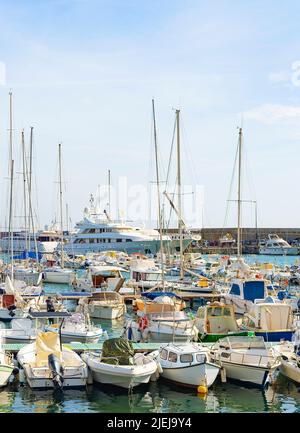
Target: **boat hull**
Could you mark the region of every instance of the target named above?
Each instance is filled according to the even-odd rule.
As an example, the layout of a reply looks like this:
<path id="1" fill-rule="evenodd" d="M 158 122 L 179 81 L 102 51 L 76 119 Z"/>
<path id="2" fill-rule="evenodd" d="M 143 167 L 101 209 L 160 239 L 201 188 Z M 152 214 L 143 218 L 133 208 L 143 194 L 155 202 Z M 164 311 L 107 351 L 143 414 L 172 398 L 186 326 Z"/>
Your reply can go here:
<path id="1" fill-rule="evenodd" d="M 13 370 L 13 366 L 5 364 L 0 364 L 0 387 L 3 387 L 7 385 L 9 378 L 11 375 Z"/>
<path id="2" fill-rule="evenodd" d="M 46 271 L 45 273 L 44 271 L 45 276 L 44 281 L 47 283 L 67 284 L 70 284 L 74 278 L 75 277 L 75 273 L 71 272 L 66 274 L 57 272 Z"/>
<path id="3" fill-rule="evenodd" d="M 288 361 L 282 360 L 281 364 L 279 368 L 280 373 L 287 377 L 288 378 L 298 383 L 300 383 L 300 368 L 298 368 L 295 364 L 290 361 Z"/>
<path id="4" fill-rule="evenodd" d="M 252 385 L 264 388 L 267 382 L 269 375 L 273 369 L 262 367 L 246 365 L 237 364 L 226 362 L 222 360 L 222 367 L 224 367 L 226 371 L 226 377 L 233 380 L 245 383 L 249 385 Z"/>
<path id="5" fill-rule="evenodd" d="M 118 305 L 112 306 L 94 306 L 94 308 L 90 308 L 89 311 L 90 317 L 99 319 L 103 319 L 112 320 L 117 319 L 121 317 L 125 314 L 126 310 L 126 308 L 125 304 L 123 304 L 119 306 Z"/>
<path id="6" fill-rule="evenodd" d="M 213 384 L 219 373 L 220 367 L 210 363 L 205 363 L 188 366 L 189 367 L 167 368 L 163 367 L 162 378 L 166 379 L 182 386 L 191 387 L 198 387 L 199 385 L 203 385 L 209 387 Z"/>

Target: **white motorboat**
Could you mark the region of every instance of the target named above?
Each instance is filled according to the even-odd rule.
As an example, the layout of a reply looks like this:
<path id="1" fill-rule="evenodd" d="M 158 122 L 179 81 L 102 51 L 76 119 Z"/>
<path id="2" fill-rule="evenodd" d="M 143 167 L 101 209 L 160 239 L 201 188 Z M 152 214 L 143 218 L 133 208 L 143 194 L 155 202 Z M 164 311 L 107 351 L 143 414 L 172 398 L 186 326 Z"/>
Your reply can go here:
<path id="1" fill-rule="evenodd" d="M 88 370 L 86 365 L 79 356 L 73 350 L 61 346 L 58 334 L 53 332 L 41 332 L 37 334 L 36 341 L 23 347 L 18 353 L 17 359 L 24 371 L 27 383 L 32 388 L 62 388 L 81 387 L 86 385 L 88 374 Z"/>
<path id="2" fill-rule="evenodd" d="M 172 344 L 161 346 L 158 359 L 163 370 L 162 375 L 161 373 L 162 378 L 169 380 L 181 386 L 194 387 L 201 385 L 209 388 L 214 382 L 218 375 L 220 370 L 220 366 L 214 363 L 210 362 L 207 348 L 203 348 L 198 344 L 182 344 L 178 345 Z"/>
<path id="3" fill-rule="evenodd" d="M 33 321 L 28 318 L 14 318 L 11 322 L 11 328 L 0 329 L 0 334 L 5 344 L 26 344 L 31 343 L 35 341 L 37 332 L 35 327 L 33 325 Z"/>
<path id="4" fill-rule="evenodd" d="M 126 322 L 126 333 L 129 339 L 137 342 L 141 341 L 164 342 L 184 342 L 197 341 L 198 337 L 198 331 L 192 320 L 182 311 L 165 311 L 165 312 L 146 314 L 148 315 L 141 315 L 137 321 L 131 319 Z"/>
<path id="5" fill-rule="evenodd" d="M 269 233 L 268 238 L 265 242 L 260 241 L 259 254 L 272 255 L 296 255 L 300 252 L 298 247 L 292 247 L 288 242 L 281 238 L 276 234 L 270 234 Z"/>
<path id="6" fill-rule="evenodd" d="M 97 343 L 102 336 L 103 332 L 102 328 L 94 326 L 89 322 L 87 322 L 83 314 L 76 313 L 65 319 L 60 327 L 56 324 L 46 326 L 46 330 L 49 331 L 60 333 L 62 342 L 65 343 L 75 342 L 77 341 L 83 343 Z"/>
<path id="7" fill-rule="evenodd" d="M 256 299 L 265 299 L 268 295 L 267 285 L 263 279 L 247 278 L 248 279 L 240 278 L 236 278 L 232 283 L 230 289 L 228 293 L 224 293 L 223 297 L 224 297 L 226 304 L 233 304 L 235 307 L 235 314 L 244 314 L 245 312 L 249 312 L 252 308 Z"/>
<path id="8" fill-rule="evenodd" d="M 106 340 L 103 344 L 103 348 L 100 353 L 90 352 L 84 352 L 81 356 L 91 370 L 92 376 L 95 382 L 113 385 L 128 389 L 135 387 L 141 384 L 148 383 L 151 378 L 157 379 L 157 373 L 160 368 L 158 362 L 154 359 L 158 356 L 158 351 L 149 354 L 135 353 L 129 340 L 122 338 Z"/>
<path id="9" fill-rule="evenodd" d="M 123 274 L 126 270 L 118 266 L 110 266 L 106 265 L 102 265 L 90 266 L 84 274 L 80 277 L 75 279 L 73 285 L 75 291 L 87 291 L 92 292 L 98 288 L 105 290 L 112 291 L 118 291 L 122 286 L 125 280 Z"/>
<path id="10" fill-rule="evenodd" d="M 44 268 L 43 271 L 44 281 L 48 283 L 68 284 L 72 284 L 72 282 L 75 278 L 76 273 L 71 269 L 66 268 L 62 268 L 58 266 L 51 266 L 53 267 Z"/>
<path id="11" fill-rule="evenodd" d="M 280 359 L 273 350 L 267 348 L 263 337 L 237 336 L 231 336 L 218 340 L 210 350 L 210 356 L 213 361 L 220 364 L 226 373 L 226 377 L 251 385 L 258 386 L 264 388 L 274 372 L 280 365 Z"/>
<path id="12" fill-rule="evenodd" d="M 101 292 L 96 292 L 92 293 L 92 297 L 86 299 L 82 299 L 82 302 L 87 302 L 89 315 L 93 318 L 106 319 L 117 319 L 121 317 L 125 314 L 126 310 L 126 305 L 122 296 L 116 292 L 112 291 L 103 291 Z"/>
<path id="13" fill-rule="evenodd" d="M 294 342 L 285 341 L 273 347 L 274 351 L 275 351 L 280 355 L 281 359 L 281 364 L 279 368 L 280 373 L 292 380 L 300 384 L 300 361 L 299 344 Z"/>

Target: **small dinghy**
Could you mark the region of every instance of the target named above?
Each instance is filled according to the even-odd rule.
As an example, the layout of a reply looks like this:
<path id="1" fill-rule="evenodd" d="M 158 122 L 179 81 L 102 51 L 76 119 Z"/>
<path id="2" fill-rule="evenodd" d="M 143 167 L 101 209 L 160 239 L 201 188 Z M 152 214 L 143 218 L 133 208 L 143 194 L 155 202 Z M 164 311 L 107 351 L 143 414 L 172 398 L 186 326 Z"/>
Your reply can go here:
<path id="1" fill-rule="evenodd" d="M 86 364 L 82 360 L 73 350 L 65 347 L 61 347 L 60 339 L 58 334 L 53 332 L 41 332 L 37 334 L 36 341 L 23 347 L 18 353 L 17 358 L 18 362 L 24 370 L 25 376 L 29 386 L 32 388 L 53 388 L 57 389 L 79 387 L 85 386 L 87 381 L 88 371 Z"/>
<path id="2" fill-rule="evenodd" d="M 124 388 L 129 389 L 149 382 L 151 378 L 155 380 L 159 374 L 160 369 L 159 364 L 155 359 L 158 355 L 158 351 L 146 355 L 142 353 L 138 353 L 134 354 L 134 350 L 131 341 L 124 338 L 115 338 L 104 341 L 101 353 L 89 352 L 85 352 L 81 356 L 91 370 L 92 376 L 95 382 L 113 385 Z"/>
<path id="3" fill-rule="evenodd" d="M 195 387 L 202 386 L 209 388 L 214 382 L 220 370 L 220 366 L 214 363 L 210 362 L 209 357 L 208 349 L 195 344 L 182 344 L 178 345 L 172 344 L 161 346 L 158 359 L 163 370 L 162 374 L 162 378 L 166 379 L 180 385 L 188 387 Z"/>

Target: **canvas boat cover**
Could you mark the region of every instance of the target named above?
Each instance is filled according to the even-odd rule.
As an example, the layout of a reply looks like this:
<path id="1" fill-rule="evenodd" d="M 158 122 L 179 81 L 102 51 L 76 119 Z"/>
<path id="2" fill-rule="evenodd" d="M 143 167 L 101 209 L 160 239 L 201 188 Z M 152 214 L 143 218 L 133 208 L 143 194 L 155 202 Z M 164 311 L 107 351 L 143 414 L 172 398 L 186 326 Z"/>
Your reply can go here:
<path id="1" fill-rule="evenodd" d="M 36 367 L 48 366 L 48 356 L 53 353 L 62 363 L 62 353 L 60 347 L 60 342 L 59 335 L 54 332 L 39 332 L 36 338 Z"/>
<path id="2" fill-rule="evenodd" d="M 102 351 L 102 356 L 101 361 L 105 363 L 116 365 L 133 365 L 133 361 L 134 351 L 133 347 L 132 342 L 125 338 L 119 337 L 121 338 L 115 338 L 109 339 L 104 341 Z"/>

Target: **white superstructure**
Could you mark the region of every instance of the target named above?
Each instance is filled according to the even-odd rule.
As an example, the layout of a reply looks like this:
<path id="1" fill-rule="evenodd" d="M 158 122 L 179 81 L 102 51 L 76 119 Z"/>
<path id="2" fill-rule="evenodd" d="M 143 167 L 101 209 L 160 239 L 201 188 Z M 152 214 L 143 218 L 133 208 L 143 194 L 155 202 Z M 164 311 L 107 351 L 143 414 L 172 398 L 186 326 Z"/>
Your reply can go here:
<path id="1" fill-rule="evenodd" d="M 262 242 L 260 243 L 259 252 L 260 254 L 273 255 L 296 255 L 300 252 L 298 247 L 292 247 L 288 242 L 281 238 L 276 234 L 270 234 L 268 235 L 268 239 L 266 242 Z"/>

